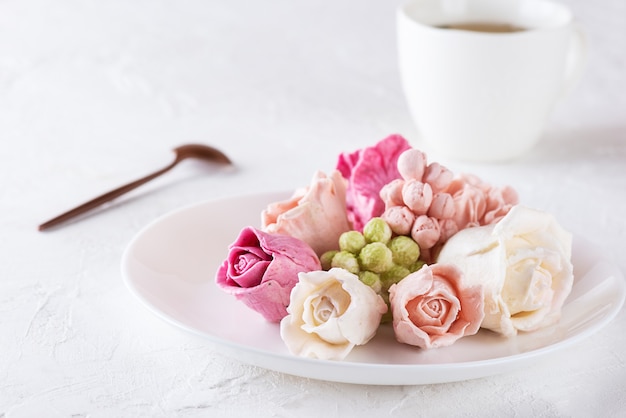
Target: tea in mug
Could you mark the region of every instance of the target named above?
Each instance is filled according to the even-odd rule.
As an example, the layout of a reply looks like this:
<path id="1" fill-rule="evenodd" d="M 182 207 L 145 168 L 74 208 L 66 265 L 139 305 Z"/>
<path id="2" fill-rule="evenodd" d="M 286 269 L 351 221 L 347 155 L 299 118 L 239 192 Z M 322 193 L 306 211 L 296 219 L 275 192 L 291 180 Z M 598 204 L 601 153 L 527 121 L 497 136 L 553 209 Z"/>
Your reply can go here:
<path id="1" fill-rule="evenodd" d="M 457 23 L 442 25 L 436 27 L 443 29 L 449 29 L 471 31 L 477 32 L 494 33 L 508 33 L 519 32 L 527 30 L 527 28 L 522 27 L 506 23 L 471 22 L 466 23 Z"/>

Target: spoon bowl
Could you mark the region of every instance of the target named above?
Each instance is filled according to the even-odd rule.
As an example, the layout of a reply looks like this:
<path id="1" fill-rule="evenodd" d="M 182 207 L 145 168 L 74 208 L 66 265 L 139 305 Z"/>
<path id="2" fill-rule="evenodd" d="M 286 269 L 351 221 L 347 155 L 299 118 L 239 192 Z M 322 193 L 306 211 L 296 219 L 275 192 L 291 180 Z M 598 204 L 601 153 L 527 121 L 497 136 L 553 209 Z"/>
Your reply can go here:
<path id="1" fill-rule="evenodd" d="M 172 149 L 176 155 L 175 163 L 177 163 L 186 159 L 197 159 L 215 163 L 232 164 L 231 160 L 223 153 L 214 147 L 203 144 L 185 144 Z"/>
<path id="2" fill-rule="evenodd" d="M 186 144 L 174 148 L 175 158 L 173 162 L 167 166 L 159 170 L 125 185 L 119 187 L 95 198 L 48 221 L 38 226 L 39 231 L 46 230 L 63 223 L 95 208 L 120 196 L 156 178 L 169 171 L 181 162 L 187 159 L 196 159 L 207 163 L 228 165 L 232 165 L 232 161 L 221 151 L 211 146 L 203 144 Z"/>

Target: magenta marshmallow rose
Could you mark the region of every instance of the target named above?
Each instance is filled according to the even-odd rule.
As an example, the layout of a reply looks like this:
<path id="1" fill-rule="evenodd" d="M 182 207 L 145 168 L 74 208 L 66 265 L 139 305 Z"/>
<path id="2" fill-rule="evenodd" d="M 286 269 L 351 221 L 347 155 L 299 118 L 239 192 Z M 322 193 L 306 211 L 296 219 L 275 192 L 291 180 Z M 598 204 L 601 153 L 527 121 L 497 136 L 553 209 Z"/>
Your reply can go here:
<path id="1" fill-rule="evenodd" d="M 217 271 L 216 282 L 219 287 L 262 315 L 267 320 L 271 322 L 279 322 L 287 313 L 286 309 L 289 304 L 291 291 L 298 281 L 298 273 L 319 270 L 321 269 L 320 261 L 311 247 L 299 239 L 286 235 L 269 234 L 253 227 L 246 227 L 240 233 L 237 239 L 229 247 L 228 257 Z"/>

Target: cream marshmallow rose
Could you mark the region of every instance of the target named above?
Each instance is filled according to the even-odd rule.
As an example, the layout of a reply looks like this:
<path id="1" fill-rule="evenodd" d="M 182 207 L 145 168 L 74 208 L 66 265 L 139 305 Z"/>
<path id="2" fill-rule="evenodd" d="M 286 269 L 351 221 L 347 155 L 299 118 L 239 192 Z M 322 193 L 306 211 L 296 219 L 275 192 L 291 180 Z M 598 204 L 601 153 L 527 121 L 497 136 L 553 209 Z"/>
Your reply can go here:
<path id="1" fill-rule="evenodd" d="M 572 236 L 558 224 L 551 214 L 516 204 L 497 224 L 464 229 L 452 236 L 443 247 L 436 262 L 454 264 L 464 273 L 466 284 L 483 284 L 485 299 L 484 303 L 485 317 L 481 326 L 507 336 L 516 335 L 518 331 L 531 331 L 551 325 L 559 320 L 562 307 L 573 286 L 573 267 L 571 261 Z"/>
<path id="2" fill-rule="evenodd" d="M 288 315 L 280 321 L 280 335 L 291 353 L 299 356 L 322 359 L 335 360 L 343 360 L 355 346 L 367 343 L 376 333 L 382 316 L 387 310 L 387 306 L 380 295 L 359 280 L 358 276 L 340 268 L 333 268 L 328 271 L 314 271 L 299 274 L 299 281 L 291 292 L 290 303 L 287 309 Z"/>

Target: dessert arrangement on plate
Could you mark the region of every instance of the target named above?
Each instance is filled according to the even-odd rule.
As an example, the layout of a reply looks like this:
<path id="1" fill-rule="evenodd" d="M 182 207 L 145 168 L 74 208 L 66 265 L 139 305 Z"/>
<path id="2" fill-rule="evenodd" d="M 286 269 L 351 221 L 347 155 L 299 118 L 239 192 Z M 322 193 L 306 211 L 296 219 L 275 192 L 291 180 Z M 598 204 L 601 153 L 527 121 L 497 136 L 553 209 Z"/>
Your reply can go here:
<path id="1" fill-rule="evenodd" d="M 367 344 L 382 326 L 391 326 L 397 343 L 414 346 L 416 350 L 449 346 L 464 337 L 474 335 L 482 328 L 509 338 L 520 332 L 531 332 L 558 323 L 563 305 L 573 286 L 572 235 L 561 227 L 551 214 L 522 205 L 515 190 L 508 186 L 496 187 L 471 174 L 456 174 L 436 162 L 429 162 L 426 155 L 398 135 L 392 135 L 370 147 L 339 155 L 335 170 L 329 174 L 316 172 L 308 186 L 295 191 L 290 199 L 269 204 L 261 213 L 262 227 L 245 226 L 229 247 L 228 255 L 216 272 L 216 285 L 280 328 L 280 336 L 291 353 L 299 356 L 332 360 L 343 360 L 355 346 Z"/>

